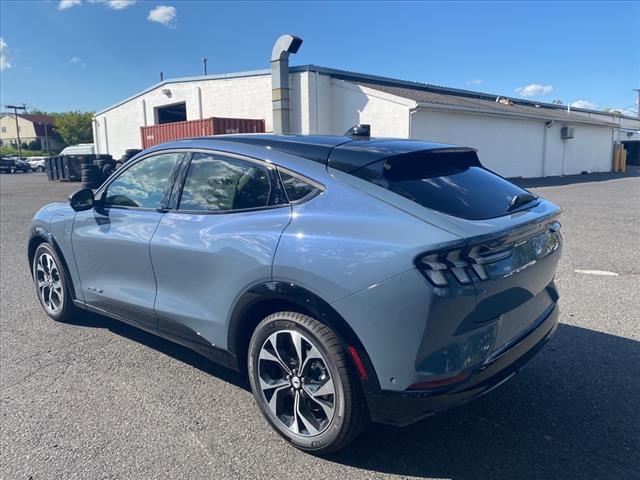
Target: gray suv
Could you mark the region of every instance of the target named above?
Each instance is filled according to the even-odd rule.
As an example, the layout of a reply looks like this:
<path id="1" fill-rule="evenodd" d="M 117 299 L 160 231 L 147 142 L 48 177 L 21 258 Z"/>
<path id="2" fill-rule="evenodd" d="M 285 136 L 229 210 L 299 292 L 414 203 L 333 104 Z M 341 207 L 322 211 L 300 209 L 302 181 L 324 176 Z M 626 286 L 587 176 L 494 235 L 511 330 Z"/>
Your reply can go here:
<path id="1" fill-rule="evenodd" d="M 84 309 L 121 320 L 189 347 L 220 364 L 248 374 L 257 405 L 273 428 L 296 447 L 318 454 L 337 450 L 352 440 L 372 421 L 402 426 L 483 395 L 515 374 L 556 332 L 559 294 L 553 281 L 562 246 L 557 206 L 520 188 L 482 166 L 474 149 L 418 141 L 331 136 L 234 135 L 176 141 L 145 150 L 111 175 L 97 191 L 83 189 L 70 197 L 70 204 L 50 204 L 38 211 L 29 229 L 28 258 L 40 302 L 49 317 L 63 322 Z"/>

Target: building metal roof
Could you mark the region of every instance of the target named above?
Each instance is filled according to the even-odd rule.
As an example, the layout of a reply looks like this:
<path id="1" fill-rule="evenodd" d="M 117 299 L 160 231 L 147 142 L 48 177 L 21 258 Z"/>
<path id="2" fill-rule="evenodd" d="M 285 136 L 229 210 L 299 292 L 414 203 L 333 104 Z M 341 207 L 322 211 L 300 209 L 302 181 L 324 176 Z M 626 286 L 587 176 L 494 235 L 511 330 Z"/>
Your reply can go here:
<path id="1" fill-rule="evenodd" d="M 581 114 L 576 115 L 564 110 L 549 109 L 542 106 L 521 105 L 505 97 L 497 97 L 493 101 L 482 98 L 478 98 L 439 93 L 420 89 L 363 83 L 359 83 L 359 85 L 412 100 L 418 104 L 418 108 L 425 108 L 452 107 L 461 111 L 544 119 L 550 121 L 558 121 L 602 125 L 617 126 L 615 122 L 603 119 L 592 118 Z M 498 99 L 502 99 L 506 103 L 501 103 Z"/>
<path id="2" fill-rule="evenodd" d="M 379 76 L 312 65 L 290 66 L 290 72 L 314 72 L 365 86 L 413 100 L 425 106 L 430 105 L 439 105 L 446 107 L 465 109 L 488 110 L 496 114 L 525 116 L 558 120 L 614 126 L 617 125 L 616 119 L 620 117 L 638 121 L 636 117 L 608 113 L 600 111 L 534 101 L 494 94 Z M 167 84 L 201 81 L 208 81 L 255 76 L 271 75 L 269 69 L 217 74 L 167 79 L 96 113 L 97 116 Z M 508 99 L 512 105 L 505 105 L 495 101 L 499 98 Z M 593 118 L 588 115 L 596 115 L 611 119 Z M 574 113 L 583 113 L 575 116 Z"/>

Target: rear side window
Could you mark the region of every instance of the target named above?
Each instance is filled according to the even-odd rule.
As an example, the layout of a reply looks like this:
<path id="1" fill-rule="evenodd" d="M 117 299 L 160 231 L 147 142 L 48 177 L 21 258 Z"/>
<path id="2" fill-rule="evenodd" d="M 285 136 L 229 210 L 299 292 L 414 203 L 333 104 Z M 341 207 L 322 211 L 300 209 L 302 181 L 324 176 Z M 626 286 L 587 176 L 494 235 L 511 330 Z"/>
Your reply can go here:
<path id="1" fill-rule="evenodd" d="M 317 190 L 317 188 L 310 184 L 299 178 L 280 171 L 280 176 L 289 201 L 291 202 L 295 202 L 304 198 Z"/>
<path id="2" fill-rule="evenodd" d="M 270 200 L 272 191 L 272 173 L 264 166 L 251 162 L 222 156 L 214 154 L 194 153 L 191 161 L 179 204 L 179 210 L 200 211 L 226 211 L 252 209 L 267 206 L 271 204 Z"/>
<path id="3" fill-rule="evenodd" d="M 474 220 L 491 218 L 506 215 L 512 210 L 514 197 L 535 198 L 522 189 L 482 167 L 474 151 L 454 151 L 428 150 L 400 155 L 382 160 L 356 170 L 350 173 L 409 199 L 425 207 L 458 217 Z"/>

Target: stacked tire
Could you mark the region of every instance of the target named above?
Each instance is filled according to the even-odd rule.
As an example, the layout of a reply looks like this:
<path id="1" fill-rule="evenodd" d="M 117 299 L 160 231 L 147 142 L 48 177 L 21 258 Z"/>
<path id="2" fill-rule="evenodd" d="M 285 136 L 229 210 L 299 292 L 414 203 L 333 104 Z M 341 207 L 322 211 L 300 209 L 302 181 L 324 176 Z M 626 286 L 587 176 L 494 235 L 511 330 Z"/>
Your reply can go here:
<path id="1" fill-rule="evenodd" d="M 96 159 L 93 163 L 97 166 L 101 182 L 105 181 L 113 172 L 116 168 L 116 163 L 113 159 L 111 155 L 99 154 Z"/>
<path id="2" fill-rule="evenodd" d="M 122 165 L 132 158 L 142 151 L 141 149 L 127 149 L 124 154 L 119 160 L 119 161 Z"/>
<path id="3" fill-rule="evenodd" d="M 94 189 L 98 187 L 100 183 L 100 173 L 97 165 L 91 164 L 85 164 L 81 166 L 81 180 L 83 188 L 89 188 Z"/>

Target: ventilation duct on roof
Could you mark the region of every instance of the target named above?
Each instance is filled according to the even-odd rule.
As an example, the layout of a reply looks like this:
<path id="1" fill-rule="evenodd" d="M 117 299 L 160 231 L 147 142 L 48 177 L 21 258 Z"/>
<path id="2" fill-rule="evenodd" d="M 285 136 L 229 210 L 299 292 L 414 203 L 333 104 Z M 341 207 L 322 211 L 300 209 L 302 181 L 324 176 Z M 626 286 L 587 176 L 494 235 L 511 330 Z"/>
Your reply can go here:
<path id="1" fill-rule="evenodd" d="M 280 37 L 275 43 L 273 47 L 271 59 L 272 95 L 273 125 L 273 131 L 277 134 L 283 134 L 290 133 L 289 79 L 289 71 L 288 58 L 291 53 L 296 54 L 304 40 L 296 36 L 285 34 Z"/>

